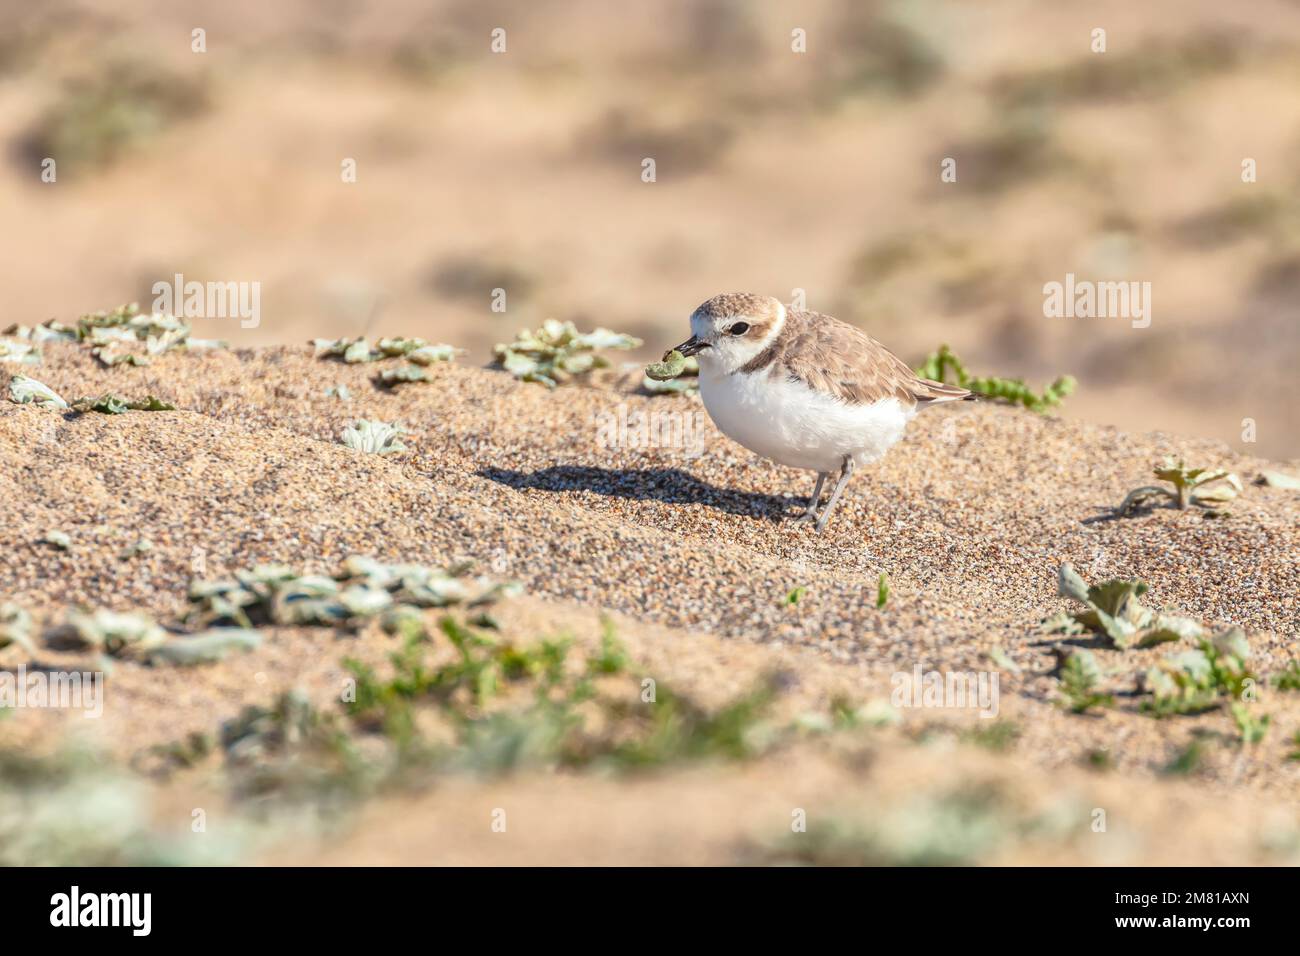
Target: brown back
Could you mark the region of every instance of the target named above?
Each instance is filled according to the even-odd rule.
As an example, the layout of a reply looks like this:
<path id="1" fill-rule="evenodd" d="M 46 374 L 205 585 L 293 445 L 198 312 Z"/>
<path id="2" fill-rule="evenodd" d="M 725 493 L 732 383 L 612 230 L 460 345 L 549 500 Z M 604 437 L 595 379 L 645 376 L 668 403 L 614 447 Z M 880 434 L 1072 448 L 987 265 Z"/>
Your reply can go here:
<path id="1" fill-rule="evenodd" d="M 768 369 L 771 376 L 784 375 L 850 404 L 871 404 L 891 397 L 896 398 L 907 408 L 921 403 L 961 399 L 970 394 L 967 390 L 918 377 L 907 364 L 862 330 L 825 314 L 798 310 L 788 310 L 785 324 L 775 340 L 740 370 L 751 373 Z"/>

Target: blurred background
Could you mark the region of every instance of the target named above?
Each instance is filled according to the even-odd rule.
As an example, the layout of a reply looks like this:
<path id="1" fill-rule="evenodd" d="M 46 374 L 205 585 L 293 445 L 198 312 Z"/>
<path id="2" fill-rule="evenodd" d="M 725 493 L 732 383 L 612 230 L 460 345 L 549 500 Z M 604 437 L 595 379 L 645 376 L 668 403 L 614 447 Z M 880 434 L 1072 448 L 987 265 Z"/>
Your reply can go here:
<path id="1" fill-rule="evenodd" d="M 0 0 L 0 268 L 6 296 L 3 324 L 64 318 L 134 300 L 147 307 L 156 280 L 261 282 L 261 326 L 243 330 L 236 319 L 197 319 L 194 334 L 244 346 L 360 334 L 410 334 L 471 348 L 473 361 L 548 315 L 640 335 L 645 358 L 682 339 L 690 310 L 717 291 L 748 290 L 792 298 L 862 326 L 914 364 L 947 341 L 976 373 L 1024 376 L 1035 386 L 1068 371 L 1081 381 L 1065 416 L 1222 439 L 1237 450 L 1280 458 L 1300 456 L 1300 3 L 1260 0 L 1237 6 L 1209 0 L 1051 4 L 1019 0 L 783 3 L 742 0 L 360 2 L 355 0 L 69 2 Z M 1152 325 L 1135 330 L 1126 319 L 1044 318 L 1043 286 L 1066 277 L 1152 283 Z M 957 159 L 957 182 L 940 182 L 943 158 Z M 57 182 L 41 182 L 42 158 L 56 158 Z M 1258 182 L 1242 182 L 1242 160 L 1254 159 Z M 206 53 L 191 52 L 192 30 L 205 30 Z M 506 289 L 506 312 L 492 311 L 492 289 Z M 1106 53 L 1092 52 L 1094 28 L 1106 30 Z M 491 52 L 493 29 L 505 29 L 505 53 Z M 791 51 L 794 29 L 806 31 L 806 53 Z M 641 180 L 645 157 L 656 160 L 656 182 Z M 1243 418 L 1254 420 L 1256 443 L 1243 442 Z M 345 159 L 356 160 L 356 182 L 340 175 Z"/>

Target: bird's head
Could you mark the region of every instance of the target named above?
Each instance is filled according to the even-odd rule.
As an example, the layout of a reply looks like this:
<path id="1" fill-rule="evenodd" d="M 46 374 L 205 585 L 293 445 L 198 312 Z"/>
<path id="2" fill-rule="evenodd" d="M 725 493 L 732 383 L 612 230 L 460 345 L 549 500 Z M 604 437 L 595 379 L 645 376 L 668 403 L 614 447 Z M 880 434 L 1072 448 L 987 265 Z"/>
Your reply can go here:
<path id="1" fill-rule="evenodd" d="M 776 337 L 785 321 L 786 311 L 784 305 L 773 297 L 747 293 L 724 293 L 707 300 L 694 311 L 690 319 L 693 336 L 675 348 L 685 356 L 696 355 L 702 369 L 725 373 L 736 371 L 752 360 Z"/>

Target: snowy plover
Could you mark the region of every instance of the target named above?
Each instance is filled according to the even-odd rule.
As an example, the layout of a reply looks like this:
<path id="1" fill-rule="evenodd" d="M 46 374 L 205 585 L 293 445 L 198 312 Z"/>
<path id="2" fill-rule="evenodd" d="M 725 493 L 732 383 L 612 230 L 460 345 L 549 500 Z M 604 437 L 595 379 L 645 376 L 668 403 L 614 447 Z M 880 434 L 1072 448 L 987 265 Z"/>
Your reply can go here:
<path id="1" fill-rule="evenodd" d="M 747 293 L 729 293 L 712 297 L 691 315 L 692 337 L 676 348 L 681 354 L 698 356 L 700 393 L 710 417 L 722 432 L 750 450 L 783 465 L 818 472 L 816 487 L 799 522 L 814 522 L 821 532 L 855 468 L 879 460 L 900 438 L 917 409 L 944 402 L 974 398 L 968 390 L 918 377 L 903 361 L 864 332 L 828 315 L 787 308 L 775 298 Z M 824 509 L 817 510 L 827 476 L 837 470 L 840 476 Z"/>

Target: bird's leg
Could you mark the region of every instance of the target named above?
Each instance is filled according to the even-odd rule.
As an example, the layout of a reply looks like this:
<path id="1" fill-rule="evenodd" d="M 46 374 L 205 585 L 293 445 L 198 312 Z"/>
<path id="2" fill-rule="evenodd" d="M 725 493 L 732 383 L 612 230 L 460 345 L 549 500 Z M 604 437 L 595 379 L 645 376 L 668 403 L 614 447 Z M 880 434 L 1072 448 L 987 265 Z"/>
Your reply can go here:
<path id="1" fill-rule="evenodd" d="M 853 461 L 851 456 L 846 455 L 844 461 L 839 478 L 825 507 L 821 512 L 816 524 L 816 531 L 821 532 L 825 526 L 836 504 L 845 485 L 855 469 Z"/>
<path id="2" fill-rule="evenodd" d="M 817 507 L 820 502 L 822 491 L 826 480 L 830 474 L 826 472 L 818 472 L 818 476 L 815 489 L 808 501 L 805 511 L 796 519 L 796 523 L 809 523 L 815 521 L 817 517 Z"/>

